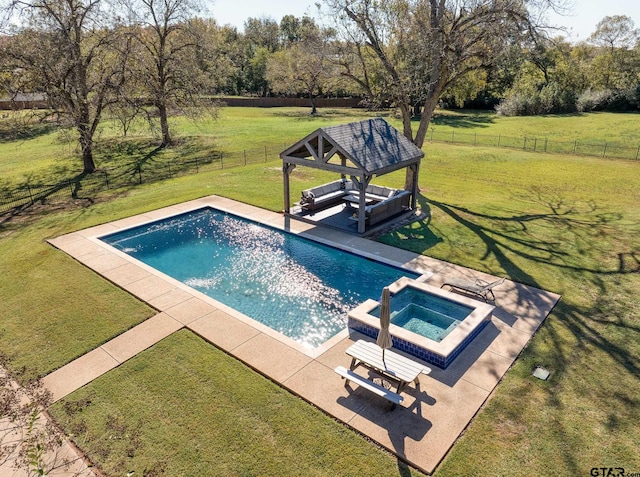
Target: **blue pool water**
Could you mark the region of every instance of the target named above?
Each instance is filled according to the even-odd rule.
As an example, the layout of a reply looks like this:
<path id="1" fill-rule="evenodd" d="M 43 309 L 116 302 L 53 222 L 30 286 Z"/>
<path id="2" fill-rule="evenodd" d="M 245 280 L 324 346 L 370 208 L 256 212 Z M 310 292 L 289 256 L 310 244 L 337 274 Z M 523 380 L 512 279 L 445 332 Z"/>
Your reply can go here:
<path id="1" fill-rule="evenodd" d="M 101 240 L 164 273 L 302 344 L 316 347 L 347 327 L 347 312 L 368 298 L 379 299 L 382 288 L 403 276 L 418 278 L 413 272 L 389 266 L 211 208 L 205 208 L 103 237 Z"/>
<path id="2" fill-rule="evenodd" d="M 396 325 L 422 336 L 427 337 L 437 342 L 442 341 L 460 322 L 440 313 L 416 304 L 409 304 L 398 312 L 394 312 L 391 318 L 391 322 Z"/>
<path id="3" fill-rule="evenodd" d="M 391 323 L 437 342 L 441 341 L 463 321 L 473 310 L 472 308 L 414 288 L 407 287 L 391 297 L 390 301 Z M 376 307 L 372 314 L 379 317 L 380 307 Z"/>
<path id="4" fill-rule="evenodd" d="M 435 312 L 449 317 L 455 320 L 462 321 L 473 311 L 472 307 L 425 292 L 412 287 L 407 287 L 391 297 L 390 304 L 390 310 L 392 314 L 401 310 L 410 304 L 418 305 L 429 309 Z"/>

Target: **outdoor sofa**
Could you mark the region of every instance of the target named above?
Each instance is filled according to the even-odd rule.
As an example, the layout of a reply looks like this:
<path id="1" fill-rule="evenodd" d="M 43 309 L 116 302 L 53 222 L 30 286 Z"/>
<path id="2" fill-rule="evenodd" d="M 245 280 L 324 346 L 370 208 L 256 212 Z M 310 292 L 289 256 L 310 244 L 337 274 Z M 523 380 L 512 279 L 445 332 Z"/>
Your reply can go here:
<path id="1" fill-rule="evenodd" d="M 300 203 L 302 209 L 311 211 L 320 210 L 340 203 L 345 195 L 354 188 L 352 181 L 348 180 L 337 180 L 335 181 L 302 191 Z"/>
<path id="2" fill-rule="evenodd" d="M 376 203 L 365 208 L 367 225 L 374 225 L 409 209 L 410 192 L 405 190 L 396 190 L 393 195 L 380 202 Z"/>
<path id="3" fill-rule="evenodd" d="M 365 208 L 367 225 L 374 225 L 405 210 L 409 210 L 409 201 L 411 193 L 408 191 L 371 184 L 366 189 L 365 194 L 368 204 Z M 351 180 L 338 180 L 302 191 L 300 203 L 303 210 L 313 211 L 320 210 L 344 202 L 347 196 L 358 198 L 359 192 Z M 357 209 L 357 200 L 348 203 Z"/>

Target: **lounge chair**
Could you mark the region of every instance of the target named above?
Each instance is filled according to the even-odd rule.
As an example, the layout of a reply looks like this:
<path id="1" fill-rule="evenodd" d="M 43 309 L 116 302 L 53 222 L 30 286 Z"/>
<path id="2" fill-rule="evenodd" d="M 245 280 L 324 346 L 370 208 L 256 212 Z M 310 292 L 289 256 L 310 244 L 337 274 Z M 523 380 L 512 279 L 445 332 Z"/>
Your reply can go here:
<path id="1" fill-rule="evenodd" d="M 501 284 L 505 281 L 505 277 L 493 282 L 488 282 L 481 279 L 476 279 L 475 281 L 458 278 L 448 278 L 445 283 L 442 284 L 440 288 L 442 288 L 446 285 L 452 289 L 456 289 L 464 291 L 480 297 L 487 303 L 490 299 L 495 302 L 495 297 L 492 290 L 495 287 Z"/>

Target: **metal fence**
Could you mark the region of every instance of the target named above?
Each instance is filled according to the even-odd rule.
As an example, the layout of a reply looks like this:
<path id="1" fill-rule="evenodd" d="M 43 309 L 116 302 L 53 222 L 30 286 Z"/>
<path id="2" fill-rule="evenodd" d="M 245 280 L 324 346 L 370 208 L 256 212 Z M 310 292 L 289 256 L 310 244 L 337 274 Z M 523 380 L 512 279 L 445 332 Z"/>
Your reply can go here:
<path id="1" fill-rule="evenodd" d="M 219 152 L 205 159 L 155 161 L 151 163 L 131 162 L 116 168 L 101 168 L 97 173 L 64 180 L 55 184 L 28 183 L 19 185 L 8 190 L 0 190 L 0 213 L 4 213 L 56 198 L 74 198 L 96 193 L 100 191 L 136 185 L 199 172 L 203 170 L 215 170 L 243 166 L 278 159 L 280 153 L 286 146 L 266 146 L 230 152 Z M 640 146 L 625 146 L 615 143 L 596 144 L 579 141 L 567 142 L 551 141 L 546 138 L 497 136 L 464 133 L 454 130 L 449 132 L 439 131 L 432 128 L 425 138 L 430 142 L 489 147 L 508 148 L 541 153 L 568 154 L 616 159 L 640 160 Z"/>
<path id="2" fill-rule="evenodd" d="M 569 154 L 594 157 L 616 159 L 640 160 L 640 145 L 622 145 L 618 143 L 604 142 L 600 144 L 578 140 L 566 142 L 549 140 L 548 138 L 526 137 L 514 137 L 499 135 L 483 135 L 475 133 L 462 133 L 456 130 L 448 131 L 438 131 L 433 127 L 427 134 L 427 139 L 431 142 L 490 147 L 499 147 L 517 149 L 532 152 L 560 154 Z"/>
<path id="3" fill-rule="evenodd" d="M 0 190 L 0 213 L 17 210 L 39 203 L 44 203 L 49 200 L 59 198 L 74 198 L 87 196 L 106 190 L 132 186 L 205 171 L 225 169 L 266 162 L 277 159 L 284 146 L 280 148 L 272 145 L 263 147 L 230 152 L 219 152 L 205 159 L 199 159 L 155 161 L 151 163 L 131 162 L 116 168 L 100 168 L 95 173 L 64 180 L 55 184 L 31 183 L 21 184 L 10 189 Z"/>

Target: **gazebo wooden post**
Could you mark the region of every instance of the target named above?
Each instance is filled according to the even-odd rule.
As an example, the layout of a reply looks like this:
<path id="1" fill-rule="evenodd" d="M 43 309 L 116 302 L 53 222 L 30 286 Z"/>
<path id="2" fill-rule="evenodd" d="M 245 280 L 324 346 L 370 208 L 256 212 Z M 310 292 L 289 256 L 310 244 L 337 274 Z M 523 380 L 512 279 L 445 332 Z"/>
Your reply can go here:
<path id="1" fill-rule="evenodd" d="M 283 171 L 284 193 L 284 213 L 289 215 L 290 211 L 290 193 L 289 176 L 291 171 L 295 168 L 295 164 L 287 163 L 285 162 L 283 165 Z"/>
<path id="2" fill-rule="evenodd" d="M 418 181 L 419 173 L 419 162 L 417 162 L 410 166 L 413 171 L 412 197 L 411 202 L 411 209 L 415 211 L 417 204 L 417 197 L 419 189 Z"/>
<path id="3" fill-rule="evenodd" d="M 358 219 L 358 234 L 364 234 L 366 227 L 366 190 L 371 180 L 372 176 L 368 176 L 363 174 L 363 175 L 359 177 L 359 196 Z"/>

